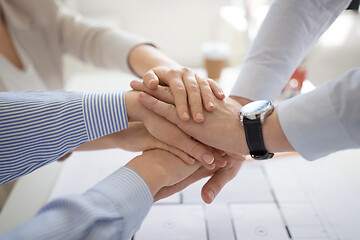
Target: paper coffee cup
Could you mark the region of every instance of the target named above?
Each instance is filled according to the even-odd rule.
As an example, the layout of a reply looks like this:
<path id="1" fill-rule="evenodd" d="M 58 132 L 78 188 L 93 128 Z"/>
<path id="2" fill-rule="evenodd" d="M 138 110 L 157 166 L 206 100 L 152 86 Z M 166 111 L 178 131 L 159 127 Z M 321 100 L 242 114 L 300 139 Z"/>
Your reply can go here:
<path id="1" fill-rule="evenodd" d="M 222 69 L 224 68 L 227 62 L 229 54 L 229 48 L 227 44 L 226 43 L 218 42 L 207 42 L 202 45 L 202 51 L 204 59 L 205 64 L 205 68 L 207 72 L 209 78 L 216 80 L 220 79 Z"/>

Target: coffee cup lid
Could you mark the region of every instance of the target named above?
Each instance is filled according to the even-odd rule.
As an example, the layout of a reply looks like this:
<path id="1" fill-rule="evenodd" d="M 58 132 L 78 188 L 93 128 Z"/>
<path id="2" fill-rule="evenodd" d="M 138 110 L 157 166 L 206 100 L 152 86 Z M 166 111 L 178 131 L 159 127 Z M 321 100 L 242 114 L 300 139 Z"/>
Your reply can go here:
<path id="1" fill-rule="evenodd" d="M 223 42 L 204 42 L 201 47 L 204 58 L 208 59 L 217 60 L 224 60 L 228 58 L 229 54 L 229 45 Z"/>

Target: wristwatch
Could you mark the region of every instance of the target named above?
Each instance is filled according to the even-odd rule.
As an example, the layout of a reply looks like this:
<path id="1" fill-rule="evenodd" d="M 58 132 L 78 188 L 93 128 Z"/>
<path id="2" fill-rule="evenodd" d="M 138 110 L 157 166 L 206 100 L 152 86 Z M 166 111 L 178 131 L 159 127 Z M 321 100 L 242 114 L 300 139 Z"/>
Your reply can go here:
<path id="1" fill-rule="evenodd" d="M 274 107 L 271 101 L 264 100 L 255 101 L 247 104 L 241 108 L 240 115 L 240 119 L 241 123 L 244 127 L 247 142 L 251 157 L 257 160 L 263 160 L 272 158 L 274 155 L 274 153 L 269 153 L 265 147 L 263 138 L 262 125 L 267 117 L 274 111 Z"/>

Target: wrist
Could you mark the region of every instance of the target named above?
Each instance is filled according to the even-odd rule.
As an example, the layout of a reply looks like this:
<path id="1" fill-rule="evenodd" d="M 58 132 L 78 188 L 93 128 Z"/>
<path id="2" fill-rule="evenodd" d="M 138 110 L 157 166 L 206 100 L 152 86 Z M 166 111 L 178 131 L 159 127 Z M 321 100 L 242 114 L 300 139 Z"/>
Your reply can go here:
<path id="1" fill-rule="evenodd" d="M 132 169 L 144 179 L 150 190 L 153 196 L 163 187 L 167 185 L 168 179 L 166 168 L 160 164 L 157 164 L 156 161 L 146 161 L 146 159 L 141 159 L 141 156 L 138 156 L 128 163 L 126 166 Z"/>
<path id="2" fill-rule="evenodd" d="M 125 106 L 128 119 L 129 122 L 137 121 L 141 121 L 141 115 L 140 115 L 143 110 L 142 108 L 143 108 L 141 104 L 139 103 L 138 98 L 139 92 L 133 91 L 129 91 L 125 93 Z"/>
<path id="3" fill-rule="evenodd" d="M 137 76 L 141 77 L 147 72 L 151 69 L 159 66 L 180 67 L 180 65 L 170 58 L 161 52 L 155 47 L 151 45 L 147 44 L 143 44 L 137 46 L 133 48 L 129 54 L 128 61 L 129 65 L 132 70 Z"/>
<path id="4" fill-rule="evenodd" d="M 285 135 L 280 123 L 278 116 L 278 107 L 275 107 L 273 113 L 268 116 L 264 123 L 262 127 L 264 142 L 266 149 L 270 152 L 280 152 L 295 151 Z"/>

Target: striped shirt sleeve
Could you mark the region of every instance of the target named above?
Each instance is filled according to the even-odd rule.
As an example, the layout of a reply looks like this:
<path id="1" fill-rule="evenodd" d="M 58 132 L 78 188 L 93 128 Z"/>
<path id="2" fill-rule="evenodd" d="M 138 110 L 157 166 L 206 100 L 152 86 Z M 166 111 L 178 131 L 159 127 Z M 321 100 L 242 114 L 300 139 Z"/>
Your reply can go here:
<path id="1" fill-rule="evenodd" d="M 56 160 L 85 142 L 93 140 L 100 137 L 111 133 L 120 131 L 128 126 L 124 97 L 123 92 L 105 93 L 74 93 L 59 91 L 41 91 L 37 92 L 6 92 L 0 93 L 0 185 L 32 172 L 38 168 Z"/>

